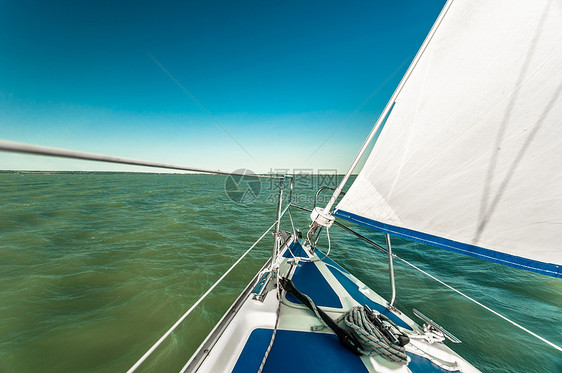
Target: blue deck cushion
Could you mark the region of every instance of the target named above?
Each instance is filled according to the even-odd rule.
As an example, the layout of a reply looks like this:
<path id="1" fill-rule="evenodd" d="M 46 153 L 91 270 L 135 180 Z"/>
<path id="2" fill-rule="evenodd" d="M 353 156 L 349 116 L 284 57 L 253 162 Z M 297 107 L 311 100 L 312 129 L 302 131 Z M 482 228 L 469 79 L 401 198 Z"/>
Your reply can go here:
<path id="1" fill-rule="evenodd" d="M 352 298 L 362 305 L 368 305 L 373 310 L 375 310 L 382 314 L 399 326 L 411 330 L 413 329 L 408 324 L 386 308 L 386 307 L 375 302 L 370 299 L 360 291 L 358 286 L 344 274 L 348 274 L 348 272 L 338 265 L 328 257 L 324 261 L 327 267 L 338 281 L 345 289 Z"/>
<path id="2" fill-rule="evenodd" d="M 309 332 L 278 330 L 270 353 L 263 370 L 264 373 L 311 372 L 368 372 L 361 359 L 342 346 L 335 335 Z M 255 329 L 251 334 L 232 372 L 236 373 L 257 372 L 270 342 L 272 334 L 272 329 Z M 411 360 L 408 365 L 409 370 L 414 373 L 459 373 L 459 371 L 451 371 L 441 368 L 427 358 L 408 352 L 407 353 Z"/>
<path id="3" fill-rule="evenodd" d="M 296 288 L 302 293 L 310 297 L 317 306 L 323 307 L 342 308 L 341 302 L 338 296 L 313 262 L 301 262 L 295 271 L 292 280 Z M 293 295 L 288 292 L 286 299 L 294 303 L 302 303 Z"/>
<path id="4" fill-rule="evenodd" d="M 284 252 L 283 257 L 288 258 L 292 258 L 293 256 L 297 257 L 301 257 L 308 258 L 308 257 L 305 251 L 302 246 L 299 242 L 292 242 L 294 243 L 290 244 L 288 249 Z M 290 247 L 290 252 L 289 250 Z M 293 255 L 290 254 L 292 253 Z"/>
<path id="5" fill-rule="evenodd" d="M 329 334 L 295 331 L 277 330 L 275 340 L 263 370 L 264 373 L 311 372 L 368 372 L 360 358 L 341 345 L 335 335 Z M 270 342 L 272 333 L 272 329 L 256 329 L 251 334 L 233 370 L 236 373 L 257 372 Z"/>
<path id="6" fill-rule="evenodd" d="M 296 269 L 292 279 L 295 286 L 300 292 L 309 296 L 317 306 L 323 307 L 342 308 L 342 304 L 339 297 L 319 270 L 315 263 L 311 262 L 301 262 Z M 349 273 L 327 256 L 323 261 L 326 266 L 351 297 L 361 305 L 367 305 L 372 309 L 378 311 L 399 326 L 411 330 L 413 330 L 408 324 L 386 308 L 386 307 L 375 302 L 370 299 L 360 291 L 358 286 L 353 281 L 347 277 Z M 304 251 L 300 243 L 296 242 L 291 245 L 291 249 L 294 255 L 297 256 Z M 290 293 L 286 295 L 286 299 L 294 303 L 302 303 Z M 291 257 L 291 253 L 287 250 L 284 254 L 285 257 Z M 318 250 L 317 253 L 320 258 L 325 255 Z"/>

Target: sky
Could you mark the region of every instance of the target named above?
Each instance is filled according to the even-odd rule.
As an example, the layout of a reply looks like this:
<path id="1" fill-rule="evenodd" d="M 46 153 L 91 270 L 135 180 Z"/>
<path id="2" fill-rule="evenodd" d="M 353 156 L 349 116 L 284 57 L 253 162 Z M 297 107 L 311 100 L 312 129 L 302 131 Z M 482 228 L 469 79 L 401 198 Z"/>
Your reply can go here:
<path id="1" fill-rule="evenodd" d="M 444 5 L 442 0 L 410 1 L 162 1 L 0 1 L 0 139 L 59 148 L 225 171 L 247 168 L 257 172 L 281 170 L 347 170 Z M 0 152 L 0 170 L 114 170 L 147 171 L 137 167 Z"/>

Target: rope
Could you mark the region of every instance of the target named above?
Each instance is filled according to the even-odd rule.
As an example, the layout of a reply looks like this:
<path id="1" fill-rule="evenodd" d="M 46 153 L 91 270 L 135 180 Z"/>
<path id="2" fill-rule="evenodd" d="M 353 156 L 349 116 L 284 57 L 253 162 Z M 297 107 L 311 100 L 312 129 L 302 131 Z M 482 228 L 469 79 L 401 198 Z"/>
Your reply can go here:
<path id="1" fill-rule="evenodd" d="M 126 372 L 131 373 L 135 371 L 154 351 L 184 320 L 211 292 L 238 264 L 267 234 L 275 225 L 277 221 L 272 224 L 252 246 L 229 268 L 207 291 L 203 294 L 183 316 L 158 340 L 136 363 Z"/>
<path id="2" fill-rule="evenodd" d="M 276 321 L 272 336 L 268 347 L 263 358 L 257 373 L 261 373 L 264 367 L 270 352 L 274 343 L 280 317 L 281 303 L 282 305 L 281 298 L 281 286 L 280 286 L 278 273 L 276 274 L 277 292 L 278 302 L 279 300 L 278 307 L 276 313 Z M 310 297 L 305 294 L 301 294 L 308 299 L 312 307 L 312 310 L 318 319 L 322 321 L 322 319 L 317 307 Z"/>
<path id="3" fill-rule="evenodd" d="M 359 306 L 353 308 L 338 318 L 335 322 L 339 323 L 343 322 L 358 340 L 363 348 L 358 349 L 361 354 L 367 356 L 380 355 L 384 358 L 390 361 L 403 364 L 407 363 L 407 357 L 404 347 L 395 344 L 389 341 L 378 328 L 369 320 L 364 307 Z M 311 327 L 311 331 L 319 331 L 327 328 L 326 324 Z M 316 310 L 316 305 L 312 303 L 313 306 Z"/>
<path id="4" fill-rule="evenodd" d="M 327 237 L 328 243 L 328 250 L 326 254 L 321 258 L 315 259 L 314 260 L 302 258 L 297 259 L 293 254 L 293 258 L 303 262 L 310 262 L 308 263 L 320 262 L 327 258 L 329 256 L 331 249 L 331 242 L 329 232 L 329 228 L 326 228 Z M 292 255 L 292 251 L 290 251 L 291 253 Z"/>
<path id="5" fill-rule="evenodd" d="M 278 305 L 276 313 L 276 320 L 274 328 L 270 342 L 258 370 L 258 373 L 262 373 L 264 367 L 270 352 L 273 346 L 277 331 L 280 317 L 281 303 L 281 288 L 279 282 L 279 277 L 277 272 L 276 275 L 277 293 L 278 301 Z"/>
<path id="6" fill-rule="evenodd" d="M 352 309 L 345 314 L 340 318 L 344 323 L 360 341 L 363 348 L 360 352 L 367 356 L 379 355 L 390 361 L 403 364 L 407 363 L 407 357 L 404 347 L 396 345 L 388 341 L 382 333 L 368 318 L 363 307 L 359 306 Z"/>

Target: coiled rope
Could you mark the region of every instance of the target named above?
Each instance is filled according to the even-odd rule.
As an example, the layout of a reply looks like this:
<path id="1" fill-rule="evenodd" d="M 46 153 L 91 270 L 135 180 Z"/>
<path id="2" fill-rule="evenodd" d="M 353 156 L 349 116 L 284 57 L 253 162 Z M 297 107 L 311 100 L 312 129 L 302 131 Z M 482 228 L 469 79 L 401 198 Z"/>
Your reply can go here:
<path id="1" fill-rule="evenodd" d="M 363 306 L 358 306 L 353 308 L 334 321 L 337 323 L 343 323 L 347 328 L 357 339 L 361 344 L 362 348 L 357 348 L 361 355 L 370 356 L 379 355 L 390 361 L 402 364 L 406 364 L 408 360 L 404 347 L 393 343 L 387 339 L 379 329 L 369 319 Z M 323 325 L 313 326 L 310 330 L 315 331 L 324 330 L 328 326 L 324 324 Z M 320 320 L 322 320 L 318 312 L 317 306 L 311 301 L 313 311 Z M 309 300 L 311 299 L 305 295 Z"/>
<path id="2" fill-rule="evenodd" d="M 368 356 L 379 355 L 390 361 L 403 364 L 407 363 L 407 356 L 405 352 L 405 348 L 390 342 L 387 339 L 382 333 L 368 318 L 364 307 L 359 306 L 352 309 L 337 320 L 342 321 L 360 341 L 363 347 L 361 354 Z"/>

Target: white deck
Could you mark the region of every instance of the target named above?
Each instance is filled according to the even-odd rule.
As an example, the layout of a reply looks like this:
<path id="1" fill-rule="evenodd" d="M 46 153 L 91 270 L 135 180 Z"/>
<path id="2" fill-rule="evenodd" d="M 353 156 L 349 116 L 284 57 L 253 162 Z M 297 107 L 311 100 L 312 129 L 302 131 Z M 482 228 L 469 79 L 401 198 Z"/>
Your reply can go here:
<path id="1" fill-rule="evenodd" d="M 221 321 L 217 326 L 215 331 L 195 354 L 182 371 L 191 371 L 215 373 L 220 372 L 233 372 L 252 333 L 258 329 L 274 329 L 279 303 L 274 281 L 270 281 L 267 286 L 268 291 L 263 302 L 253 299 L 253 294 L 247 294 L 239 301 L 240 307 L 228 324 Z M 430 364 L 422 371 L 448 372 L 446 371 L 477 372 L 475 368 L 442 343 L 429 343 L 421 339 L 412 340 L 405 346 L 406 352 L 423 358 L 418 360 Z M 321 321 L 304 305 L 290 301 L 284 294 L 281 301 L 280 316 L 278 331 L 296 331 L 314 334 L 334 334 L 327 328 L 321 331 L 311 331 L 311 327 L 321 325 Z M 351 308 L 361 305 L 334 276 L 335 268 L 333 262 L 329 260 L 306 264 L 309 266 L 314 265 L 336 294 L 342 307 L 321 307 L 327 314 L 336 319 Z M 360 356 L 367 372 L 417 372 L 409 366 L 389 361 L 378 355 L 373 357 Z M 353 282 L 360 292 L 371 301 L 386 308 L 388 302 L 345 271 L 346 278 Z M 394 314 L 412 329 L 399 328 L 410 335 L 423 334 L 423 330 L 404 314 Z M 279 268 L 281 276 L 295 277 L 295 267 L 288 263 L 288 258 L 283 258 Z M 287 359 L 293 364 L 307 356 L 299 356 L 299 351 L 287 351 Z M 350 354 L 341 344 L 335 353 Z M 266 365 L 264 372 L 278 370 L 270 366 Z M 263 355 L 251 357 L 252 359 L 261 362 Z M 310 354 L 309 359 L 318 359 L 314 354 Z M 319 367 L 319 371 L 326 371 L 325 367 Z M 307 294 L 314 298 L 315 294 Z M 227 320 L 227 314 L 223 320 Z M 312 258 L 317 258 L 315 254 Z M 274 351 L 276 346 L 274 341 Z"/>

